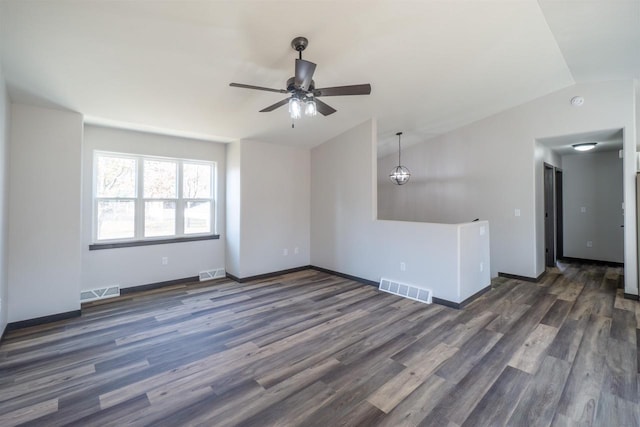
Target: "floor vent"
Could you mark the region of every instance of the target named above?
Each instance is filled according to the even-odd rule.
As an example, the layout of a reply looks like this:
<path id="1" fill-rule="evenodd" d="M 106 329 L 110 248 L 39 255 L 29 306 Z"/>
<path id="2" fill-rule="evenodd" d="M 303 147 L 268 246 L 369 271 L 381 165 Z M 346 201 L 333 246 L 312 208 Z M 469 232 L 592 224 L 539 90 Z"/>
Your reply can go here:
<path id="1" fill-rule="evenodd" d="M 199 273 L 199 280 L 202 281 L 212 280 L 215 279 L 222 278 L 226 277 L 226 273 L 224 268 L 220 268 L 218 269 L 211 270 L 205 271 L 203 271 Z"/>
<path id="2" fill-rule="evenodd" d="M 81 302 L 86 302 L 98 300 L 108 298 L 120 296 L 120 289 L 118 284 L 114 286 L 108 287 L 90 290 L 81 291 Z"/>
<path id="3" fill-rule="evenodd" d="M 427 289 L 420 288 L 406 284 L 401 283 L 387 279 L 381 278 L 379 286 L 379 290 L 414 300 L 429 304 L 432 304 L 432 291 Z"/>

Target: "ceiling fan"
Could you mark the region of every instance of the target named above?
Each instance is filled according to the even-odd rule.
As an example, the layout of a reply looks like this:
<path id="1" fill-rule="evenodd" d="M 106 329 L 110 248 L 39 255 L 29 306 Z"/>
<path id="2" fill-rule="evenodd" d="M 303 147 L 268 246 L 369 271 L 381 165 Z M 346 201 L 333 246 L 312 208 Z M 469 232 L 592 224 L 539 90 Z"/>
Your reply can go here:
<path id="1" fill-rule="evenodd" d="M 284 99 L 259 111 L 262 112 L 269 112 L 289 103 L 289 112 L 293 120 L 301 117 L 303 113 L 308 116 L 314 116 L 318 112 L 325 116 L 335 113 L 337 110 L 316 98 L 330 96 L 359 95 L 368 95 L 372 92 L 370 84 L 365 84 L 320 88 L 316 88 L 313 76 L 317 64 L 302 59 L 302 52 L 308 45 L 308 40 L 304 37 L 297 37 L 292 40 L 291 47 L 299 53 L 299 57 L 295 62 L 295 75 L 287 80 L 286 89 L 275 89 L 239 83 L 230 83 L 230 86 L 235 87 L 290 94 L 290 97 Z"/>

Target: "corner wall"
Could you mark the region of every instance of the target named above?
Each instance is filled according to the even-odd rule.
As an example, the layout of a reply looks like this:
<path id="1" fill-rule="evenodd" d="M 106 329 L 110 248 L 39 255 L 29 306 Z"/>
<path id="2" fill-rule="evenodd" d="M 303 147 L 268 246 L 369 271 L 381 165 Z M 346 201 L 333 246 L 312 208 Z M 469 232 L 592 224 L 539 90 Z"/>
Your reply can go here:
<path id="1" fill-rule="evenodd" d="M 536 278 L 544 269 L 544 241 L 543 156 L 536 153 L 536 138 L 567 135 L 595 130 L 625 128 L 625 206 L 635 206 L 635 113 L 633 108 L 634 86 L 630 80 L 577 85 L 561 90 L 403 150 L 404 163 L 412 172 L 412 181 L 403 188 L 393 188 L 388 179 L 379 179 L 380 218 L 397 220 L 453 223 L 478 218 L 488 220 L 491 225 L 491 245 L 492 277 L 501 272 Z M 625 220 L 625 281 L 628 293 L 637 293 L 635 209 L 627 209 Z M 378 164 L 384 176 L 396 158 L 392 155 L 379 160 Z M 570 106 L 570 99 L 578 94 L 585 98 L 585 104 L 578 108 Z M 514 215 L 517 208 L 521 216 Z M 390 211 L 391 206 L 401 207 Z"/>
<path id="2" fill-rule="evenodd" d="M 2 67 L 0 65 L 0 188 L 1 192 L 0 201 L 0 335 L 1 337 L 8 322 L 8 275 L 7 271 L 8 265 L 8 202 L 9 184 L 8 180 L 9 156 L 10 104 L 2 71 Z"/>
<path id="3" fill-rule="evenodd" d="M 81 149 L 83 129 L 82 116 L 78 113 L 17 104 L 11 104 L 9 194 L 8 275 L 9 323 L 73 311 L 80 310 L 81 234 Z"/>
<path id="4" fill-rule="evenodd" d="M 241 143 L 238 141 L 226 144 L 226 231 L 225 236 L 226 247 L 225 268 L 227 273 L 237 277 L 241 277 L 240 268 L 241 216 Z"/>
<path id="5" fill-rule="evenodd" d="M 82 230 L 82 290 L 93 289 L 116 285 L 125 288 L 197 276 L 199 272 L 225 267 L 225 242 L 224 238 L 225 224 L 225 144 L 134 131 L 86 125 L 83 144 L 82 165 L 83 223 Z M 93 154 L 95 150 L 100 150 L 134 154 L 212 161 L 216 163 L 216 218 L 217 232 L 223 236 L 217 240 L 207 240 L 89 251 L 88 247 L 92 243 L 93 195 Z M 162 265 L 162 257 L 168 258 L 168 264 Z"/>
<path id="6" fill-rule="evenodd" d="M 622 206 L 623 198 L 622 178 L 623 174 L 623 165 L 617 151 L 601 152 L 592 152 L 567 155 L 562 157 L 563 171 L 563 184 L 564 256 L 578 258 L 621 263 L 624 261 L 623 212 Z M 593 246 L 587 247 L 587 241 L 591 241 Z"/>
<path id="7" fill-rule="evenodd" d="M 463 295 L 490 285 L 489 268 L 478 268 L 481 262 L 484 267 L 490 265 L 488 240 L 468 250 L 460 247 L 459 225 L 400 221 L 376 220 L 376 163 L 375 149 L 377 142 L 376 121 L 368 121 L 312 149 L 311 154 L 311 261 L 312 265 L 378 282 L 382 277 L 423 288 L 432 290 L 435 297 L 457 303 L 461 302 L 458 286 L 460 275 L 464 276 Z M 464 271 L 459 270 L 458 258 L 465 261 Z M 482 224 L 474 222 L 471 230 Z M 404 272 L 399 266 L 404 263 Z M 469 240 L 465 232 L 464 239 Z M 467 264 L 474 268 L 466 268 Z"/>
<path id="8" fill-rule="evenodd" d="M 240 279 L 253 276 L 306 266 L 310 263 L 310 241 L 309 237 L 310 221 L 310 154 L 309 149 L 243 140 L 227 145 L 227 157 L 230 164 L 228 177 L 228 206 L 229 222 L 227 271 Z"/>

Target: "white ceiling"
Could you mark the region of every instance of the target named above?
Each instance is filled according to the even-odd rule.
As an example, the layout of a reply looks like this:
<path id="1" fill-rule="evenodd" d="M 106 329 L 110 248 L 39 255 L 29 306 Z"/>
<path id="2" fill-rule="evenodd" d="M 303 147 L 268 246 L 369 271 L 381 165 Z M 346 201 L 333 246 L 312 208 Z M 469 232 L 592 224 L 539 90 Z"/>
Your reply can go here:
<path id="1" fill-rule="evenodd" d="M 393 151 L 397 146 L 396 131 L 404 130 L 403 145 L 419 142 L 580 81 L 640 77 L 640 0 L 554 1 L 509 0 L 387 1 L 82 1 L 45 0 L 39 1 L 0 0 L 0 59 L 13 101 L 53 105 L 81 112 L 93 122 L 222 141 L 245 139 L 312 147 L 372 117 L 378 117 L 381 153 Z M 266 114 L 257 111 L 284 98 L 281 94 L 228 87 L 230 81 L 282 89 L 292 73 L 296 53 L 290 47 L 291 38 L 306 35 L 310 43 L 303 58 L 318 64 L 314 78 L 317 87 L 372 83 L 372 95 L 323 98 L 339 112 L 330 116 L 301 119 L 293 130 L 285 107 Z"/>

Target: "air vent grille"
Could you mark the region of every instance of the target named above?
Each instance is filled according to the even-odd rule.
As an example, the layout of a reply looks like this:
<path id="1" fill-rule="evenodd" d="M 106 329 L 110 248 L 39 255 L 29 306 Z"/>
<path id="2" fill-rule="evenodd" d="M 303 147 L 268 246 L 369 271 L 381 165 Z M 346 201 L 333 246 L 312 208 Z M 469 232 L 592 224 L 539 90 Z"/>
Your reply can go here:
<path id="1" fill-rule="evenodd" d="M 119 285 L 113 286 L 88 290 L 81 291 L 81 302 L 88 302 L 113 297 L 120 296 L 120 290 Z"/>
<path id="2" fill-rule="evenodd" d="M 379 286 L 379 290 L 414 300 L 429 304 L 432 304 L 432 291 L 414 286 L 397 282 L 389 279 L 381 278 Z"/>
<path id="3" fill-rule="evenodd" d="M 224 268 L 219 268 L 217 269 L 210 270 L 206 271 L 203 271 L 199 273 L 199 280 L 202 281 L 212 280 L 215 279 L 222 278 L 226 277 L 226 273 Z"/>

